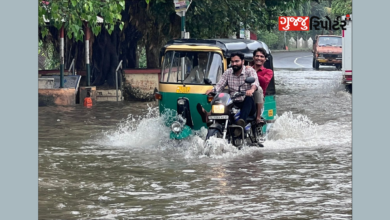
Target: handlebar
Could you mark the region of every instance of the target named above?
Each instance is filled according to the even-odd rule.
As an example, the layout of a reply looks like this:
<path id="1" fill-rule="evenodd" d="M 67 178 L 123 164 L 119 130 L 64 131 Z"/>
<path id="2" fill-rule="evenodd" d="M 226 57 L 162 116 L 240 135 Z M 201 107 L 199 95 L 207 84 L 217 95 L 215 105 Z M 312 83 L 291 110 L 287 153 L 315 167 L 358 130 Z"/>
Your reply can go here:
<path id="1" fill-rule="evenodd" d="M 246 94 L 246 92 L 237 92 L 230 98 L 234 99 L 241 96 L 245 96 Z M 212 98 L 218 93 L 213 92 L 210 92 L 207 96 Z"/>
<path id="2" fill-rule="evenodd" d="M 233 95 L 232 99 L 233 97 L 233 99 L 241 96 L 245 96 L 246 94 L 246 92 L 237 92 Z"/>

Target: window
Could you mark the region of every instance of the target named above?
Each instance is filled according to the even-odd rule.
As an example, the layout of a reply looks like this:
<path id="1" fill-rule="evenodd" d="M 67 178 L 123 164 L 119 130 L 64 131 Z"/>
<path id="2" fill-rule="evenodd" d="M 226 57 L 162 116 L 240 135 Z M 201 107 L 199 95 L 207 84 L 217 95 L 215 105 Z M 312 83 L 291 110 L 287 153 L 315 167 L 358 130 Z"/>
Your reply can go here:
<path id="1" fill-rule="evenodd" d="M 214 84 L 219 81 L 223 71 L 222 58 L 220 54 L 212 52 L 205 52 L 183 51 L 169 51 L 165 53 L 162 69 L 162 73 L 161 82 L 175 83 L 182 84 L 182 83 L 189 84 L 204 84 L 204 79 L 209 78 L 212 82 Z"/>
<path id="2" fill-rule="evenodd" d="M 342 41 L 341 37 L 320 37 L 319 40 L 318 44 L 321 46 L 342 46 Z"/>

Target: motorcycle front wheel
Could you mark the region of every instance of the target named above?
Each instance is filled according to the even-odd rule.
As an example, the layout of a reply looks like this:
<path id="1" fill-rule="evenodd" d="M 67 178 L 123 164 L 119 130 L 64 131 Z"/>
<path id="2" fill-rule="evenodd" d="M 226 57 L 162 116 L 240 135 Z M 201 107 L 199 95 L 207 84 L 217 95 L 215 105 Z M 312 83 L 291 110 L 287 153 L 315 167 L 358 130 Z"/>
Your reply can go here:
<path id="1" fill-rule="evenodd" d="M 206 140 L 210 139 L 210 137 L 214 136 L 218 138 L 222 138 L 222 136 L 221 132 L 217 129 L 209 129 L 207 134 L 206 136 Z"/>

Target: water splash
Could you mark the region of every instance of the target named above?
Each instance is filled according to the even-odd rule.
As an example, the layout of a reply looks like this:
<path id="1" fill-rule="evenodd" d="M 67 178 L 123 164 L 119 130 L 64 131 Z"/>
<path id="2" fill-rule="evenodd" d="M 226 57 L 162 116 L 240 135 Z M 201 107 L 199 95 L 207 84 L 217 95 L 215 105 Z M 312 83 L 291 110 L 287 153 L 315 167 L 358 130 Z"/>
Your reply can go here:
<path id="1" fill-rule="evenodd" d="M 318 125 L 314 123 L 305 115 L 297 114 L 299 115 L 294 116 L 292 112 L 285 112 L 281 116 L 277 118 L 269 130 L 269 134 L 267 136 L 268 140 L 289 139 L 299 139 L 303 140 L 308 139 L 313 139 L 316 135 L 317 137 Z"/>
<path id="2" fill-rule="evenodd" d="M 217 159 L 224 159 L 244 155 L 251 154 L 255 151 L 263 150 L 308 147 L 327 146 L 335 141 L 349 143 L 345 138 L 349 136 L 344 132 L 341 137 L 337 129 L 338 124 L 328 123 L 320 126 L 312 121 L 305 115 L 297 114 L 295 115 L 291 112 L 286 112 L 276 119 L 268 131 L 265 143 L 264 141 L 265 148 L 252 147 L 244 144 L 241 150 L 224 140 L 212 137 L 205 143 L 205 138 L 207 133 L 207 129 L 203 128 L 193 134 L 189 137 L 183 140 L 173 140 L 169 138 L 171 130 L 166 123 L 167 119 L 176 115 L 175 111 L 168 111 L 160 116 L 158 107 L 152 107 L 148 106 L 146 114 L 139 116 L 129 115 L 127 119 L 121 121 L 118 125 L 116 129 L 105 132 L 103 140 L 98 140 L 99 143 L 109 147 L 122 148 L 134 150 L 143 150 L 156 151 L 172 157 L 176 157 L 186 159 L 207 157 Z"/>
<path id="3" fill-rule="evenodd" d="M 351 123 L 341 124 L 337 122 L 331 121 L 321 125 L 314 123 L 305 115 L 297 114 L 295 115 L 291 112 L 286 112 L 276 119 L 274 124 L 271 127 L 267 136 L 267 141 L 263 144 L 266 146 L 265 150 L 273 150 L 299 148 L 324 147 L 328 147 L 344 145 L 351 145 Z"/>
<path id="4" fill-rule="evenodd" d="M 110 147 L 137 150 L 135 149 L 158 151 L 172 157 L 178 155 L 182 158 L 187 159 L 208 157 L 218 159 L 223 158 L 227 158 L 245 154 L 247 146 L 244 146 L 242 150 L 238 150 L 236 147 L 224 140 L 213 137 L 205 143 L 207 129 L 203 127 L 199 131 L 195 131 L 191 136 L 183 140 L 173 140 L 169 138 L 171 130 L 167 125 L 166 121 L 176 116 L 176 112 L 172 111 L 166 111 L 164 114 L 160 115 L 158 107 L 152 107 L 148 106 L 146 115 L 136 116 L 131 114 L 125 119 L 120 122 L 115 129 L 109 131 L 103 132 L 103 139 L 99 138 L 95 143 L 106 147 Z"/>
<path id="5" fill-rule="evenodd" d="M 165 117 L 169 117 L 170 113 L 165 114 L 167 115 L 160 116 L 158 107 L 153 108 L 148 105 L 146 114 L 137 116 L 130 114 L 128 115 L 127 119 L 123 120 L 118 124 L 116 129 L 102 133 L 105 138 L 102 142 L 106 145 L 110 145 L 116 147 L 120 147 L 143 148 L 153 146 L 157 146 L 163 141 L 168 141 L 170 129 L 165 125 Z"/>

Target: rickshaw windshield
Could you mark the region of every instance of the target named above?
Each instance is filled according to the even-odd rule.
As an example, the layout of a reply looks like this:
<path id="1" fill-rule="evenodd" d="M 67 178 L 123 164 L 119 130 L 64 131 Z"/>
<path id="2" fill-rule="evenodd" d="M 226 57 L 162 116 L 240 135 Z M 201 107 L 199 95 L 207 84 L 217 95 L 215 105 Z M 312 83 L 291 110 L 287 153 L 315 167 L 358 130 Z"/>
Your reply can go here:
<path id="1" fill-rule="evenodd" d="M 210 79 L 213 84 L 219 81 L 223 71 L 222 58 L 220 54 L 213 52 L 180 51 L 168 51 L 164 56 L 164 61 L 162 67 L 162 71 L 161 82 L 173 83 L 182 84 L 182 83 L 189 84 L 204 84 L 204 78 Z"/>

